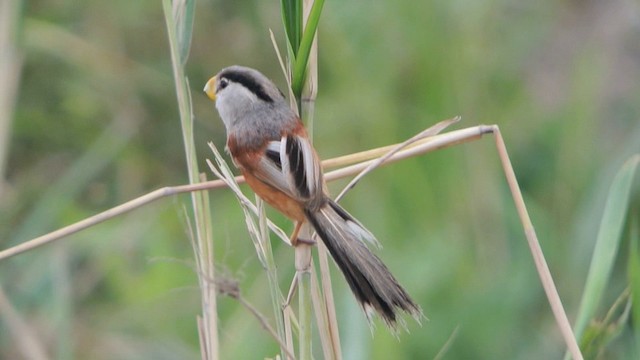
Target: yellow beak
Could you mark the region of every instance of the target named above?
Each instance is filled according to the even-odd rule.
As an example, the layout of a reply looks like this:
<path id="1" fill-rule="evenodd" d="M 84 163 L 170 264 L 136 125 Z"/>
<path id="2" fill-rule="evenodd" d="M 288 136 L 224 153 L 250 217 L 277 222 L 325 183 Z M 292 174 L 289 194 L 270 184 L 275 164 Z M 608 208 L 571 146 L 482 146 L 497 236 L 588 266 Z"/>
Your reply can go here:
<path id="1" fill-rule="evenodd" d="M 216 77 L 211 77 L 213 78 L 209 79 L 204 88 L 204 91 L 209 98 L 214 101 L 216 100 Z"/>

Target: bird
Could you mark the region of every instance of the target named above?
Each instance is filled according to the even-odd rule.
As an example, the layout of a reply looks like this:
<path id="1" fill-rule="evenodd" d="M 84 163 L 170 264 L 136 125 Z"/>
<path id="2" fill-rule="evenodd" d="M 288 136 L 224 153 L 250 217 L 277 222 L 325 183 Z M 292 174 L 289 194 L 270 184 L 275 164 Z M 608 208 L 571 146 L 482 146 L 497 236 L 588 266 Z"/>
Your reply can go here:
<path id="1" fill-rule="evenodd" d="M 204 92 L 214 102 L 227 134 L 226 150 L 252 190 L 268 204 L 295 222 L 291 242 L 294 247 L 304 240 L 297 237 L 302 224 L 309 223 L 326 247 L 346 280 L 357 301 L 371 325 L 372 314 L 376 313 L 388 327 L 395 330 L 398 324 L 406 325 L 401 312 L 408 314 L 420 322 L 422 311 L 385 265 L 369 248 L 367 244 L 379 244 L 374 235 L 341 206 L 330 198 L 325 183 L 319 158 L 299 117 L 289 105 L 284 95 L 270 79 L 257 70 L 245 66 L 234 65 L 222 69 L 205 84 Z"/>

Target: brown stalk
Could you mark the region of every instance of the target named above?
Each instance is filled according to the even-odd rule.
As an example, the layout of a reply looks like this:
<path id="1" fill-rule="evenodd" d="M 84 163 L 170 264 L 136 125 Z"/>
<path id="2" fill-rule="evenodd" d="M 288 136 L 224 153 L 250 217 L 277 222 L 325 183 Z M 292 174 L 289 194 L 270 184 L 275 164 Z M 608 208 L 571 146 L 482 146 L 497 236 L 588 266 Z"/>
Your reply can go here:
<path id="1" fill-rule="evenodd" d="M 179 194 L 197 191 L 212 190 L 226 188 L 226 183 L 220 179 L 201 183 L 164 187 L 151 192 L 90 217 L 1 251 L 0 256 L 1 260 L 26 252 L 70 235 L 136 209 L 147 204 L 162 198 Z M 387 160 L 384 164 L 392 163 L 406 158 L 415 156 L 459 143 L 473 140 L 478 138 L 492 130 L 490 126 L 482 125 L 454 131 L 422 140 L 395 154 Z M 323 162 L 323 168 L 328 164 L 332 166 L 353 164 L 325 174 L 325 180 L 330 181 L 357 174 L 368 166 L 371 160 L 365 161 L 382 155 L 389 151 L 389 147 L 383 147 L 328 160 Z M 244 183 L 244 178 L 240 176 L 234 178 L 239 183 Z"/>

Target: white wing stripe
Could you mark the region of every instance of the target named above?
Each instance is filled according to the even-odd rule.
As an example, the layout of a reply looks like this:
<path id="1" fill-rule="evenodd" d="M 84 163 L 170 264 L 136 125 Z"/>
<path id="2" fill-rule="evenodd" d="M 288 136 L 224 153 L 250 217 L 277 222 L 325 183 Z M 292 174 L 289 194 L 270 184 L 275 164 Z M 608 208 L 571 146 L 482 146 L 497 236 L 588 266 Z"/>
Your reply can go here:
<path id="1" fill-rule="evenodd" d="M 315 194 L 318 186 L 318 174 L 317 169 L 318 167 L 313 154 L 313 150 L 310 143 L 299 137 L 298 136 L 298 141 L 301 146 L 301 150 L 303 154 L 304 163 L 307 185 L 310 194 Z"/>

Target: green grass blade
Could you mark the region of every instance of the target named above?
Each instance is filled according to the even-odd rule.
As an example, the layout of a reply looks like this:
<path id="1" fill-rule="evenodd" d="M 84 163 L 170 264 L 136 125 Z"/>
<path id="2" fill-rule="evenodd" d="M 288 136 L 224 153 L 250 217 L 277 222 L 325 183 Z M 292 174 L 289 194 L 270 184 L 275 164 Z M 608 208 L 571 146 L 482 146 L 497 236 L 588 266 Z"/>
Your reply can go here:
<path id="1" fill-rule="evenodd" d="M 195 10 L 195 0 L 182 0 L 173 2 L 174 10 L 174 14 L 178 47 L 179 51 L 180 64 L 183 66 L 186 64 L 189 54 L 191 43 Z"/>
<path id="2" fill-rule="evenodd" d="M 302 37 L 302 0 L 281 0 L 282 17 L 286 34 L 293 56 L 296 58 Z"/>
<path id="3" fill-rule="evenodd" d="M 601 222 L 591 263 L 574 330 L 577 338 L 581 338 L 588 323 L 594 316 L 608 281 L 618 249 L 626 215 L 631 189 L 633 177 L 640 160 L 640 155 L 635 155 L 626 162 L 613 180 L 606 202 L 603 216 Z"/>
<path id="4" fill-rule="evenodd" d="M 294 66 L 292 78 L 292 88 L 295 95 L 298 99 L 300 97 L 305 81 L 306 75 L 305 73 L 310 52 L 317 29 L 321 13 L 323 8 L 324 0 L 315 0 L 311 9 L 297 53 Z"/>
<path id="5" fill-rule="evenodd" d="M 184 73 L 184 65 L 186 61 L 191 40 L 194 5 L 182 0 L 163 0 L 163 7 L 170 48 L 171 60 L 178 104 L 189 180 L 191 184 L 204 181 L 199 172 L 193 133 L 193 112 L 189 82 Z M 211 216 L 207 192 L 192 192 L 191 197 L 193 213 L 193 223 L 195 227 L 194 251 L 198 268 L 198 276 L 201 293 L 202 319 L 202 324 L 199 328 L 201 344 L 202 357 L 211 360 L 219 359 L 218 352 L 219 348 L 217 328 L 218 324 L 217 317 L 216 290 L 210 279 L 215 279 L 215 266 L 214 261 Z"/>
<path id="6" fill-rule="evenodd" d="M 167 29 L 173 70 L 173 74 L 179 108 L 179 112 L 187 162 L 190 183 L 197 183 L 199 171 L 195 155 L 195 149 L 193 137 L 193 120 L 191 115 L 190 96 L 189 89 L 182 65 L 179 53 L 180 42 L 178 38 L 176 21 L 173 16 L 172 7 L 172 2 L 169 0 L 164 0 L 163 4 Z"/>

